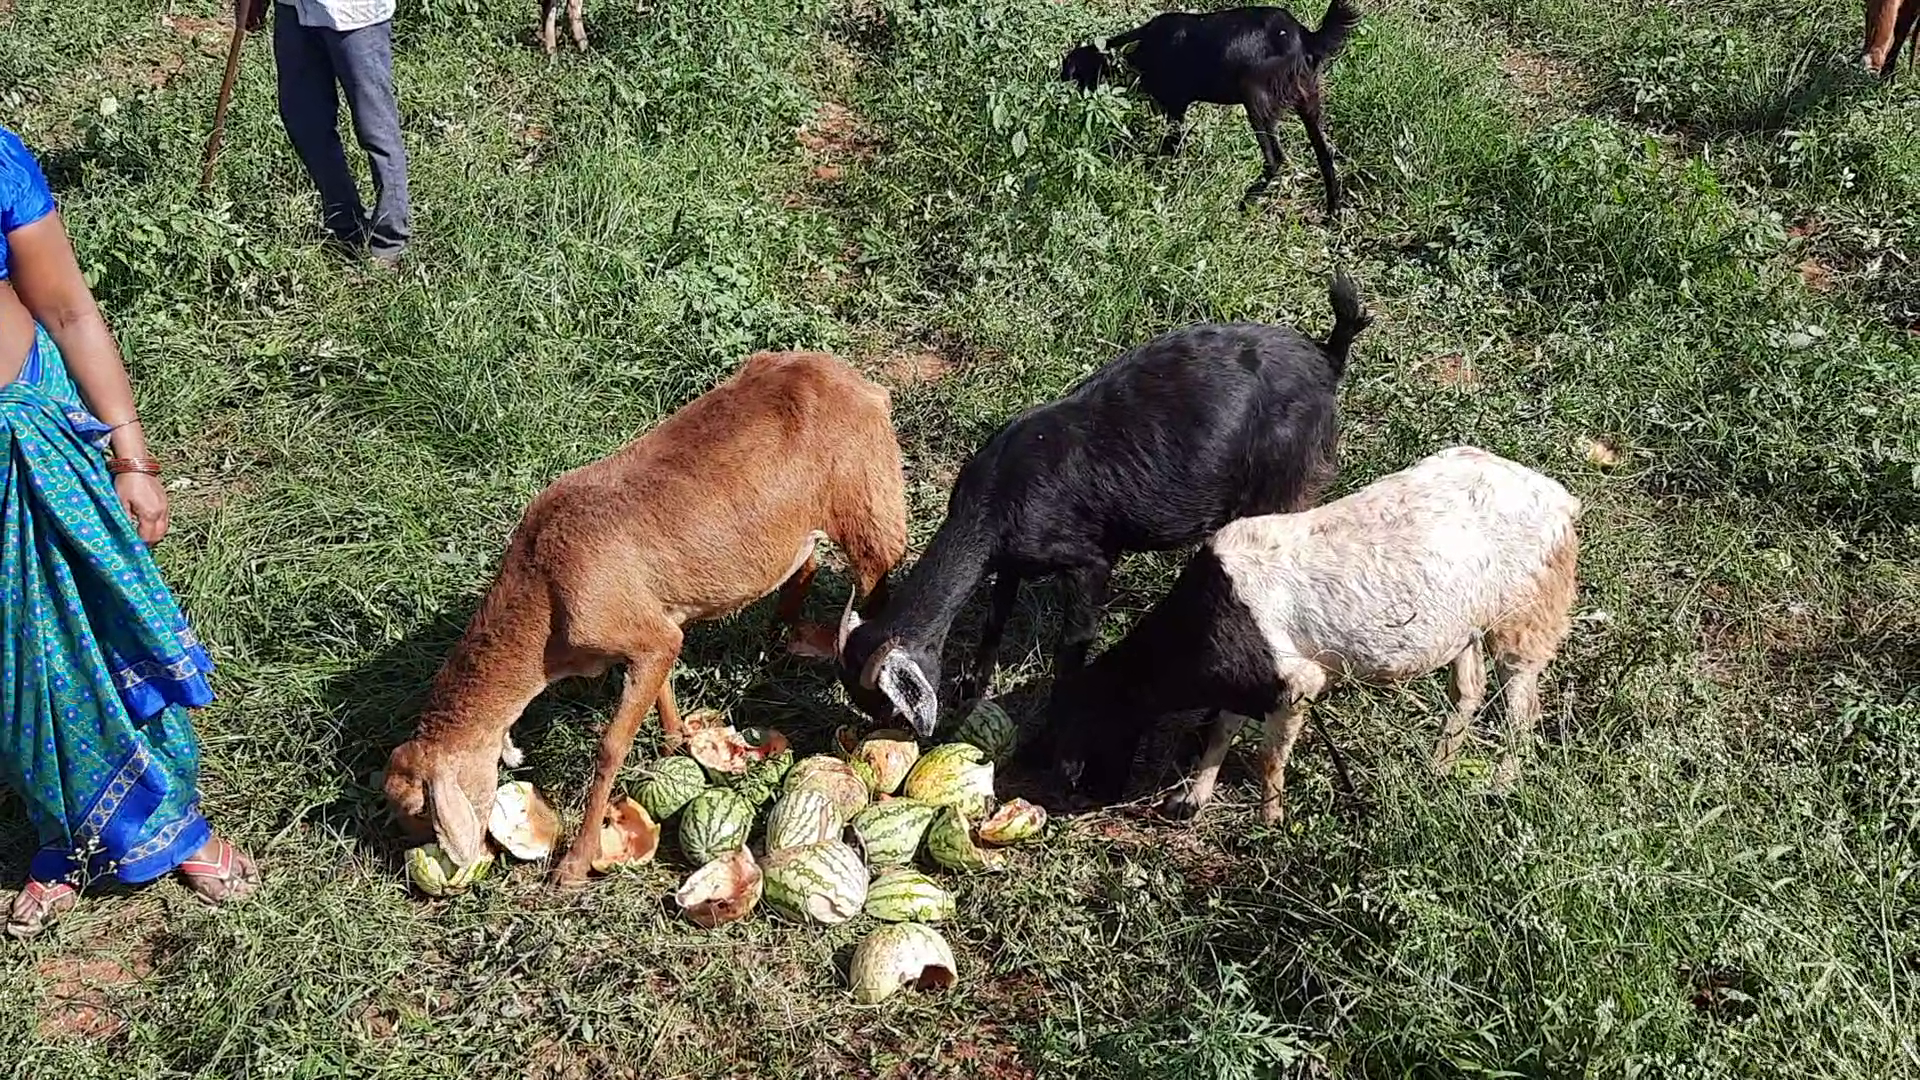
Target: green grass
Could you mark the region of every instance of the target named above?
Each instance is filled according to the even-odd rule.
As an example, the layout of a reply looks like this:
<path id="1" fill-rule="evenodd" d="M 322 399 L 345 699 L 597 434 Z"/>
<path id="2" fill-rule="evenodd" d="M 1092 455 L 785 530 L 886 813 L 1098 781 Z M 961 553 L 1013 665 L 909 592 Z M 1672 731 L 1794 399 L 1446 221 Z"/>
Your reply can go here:
<path id="1" fill-rule="evenodd" d="M 131 365 L 151 434 L 173 465 L 176 529 L 159 555 L 219 663 L 220 702 L 202 714 L 208 812 L 261 858 L 269 883 L 257 903 L 211 914 L 173 884 L 93 898 L 42 942 L 0 950 L 0 1055 L 21 1077 L 328 1076 L 1899 1077 L 1920 1059 L 1920 95 L 1852 75 L 1858 11 L 1834 0 L 1793 9 L 1745 1 L 1411 0 L 1376 7 L 1332 76 L 1331 127 L 1354 205 L 1329 227 L 1300 134 L 1285 132 L 1291 172 L 1258 215 L 1234 209 L 1256 155 L 1240 116 L 1206 109 L 1180 161 L 1151 157 L 1159 125 L 1133 94 L 1076 95 L 1051 79 L 1067 44 L 1144 17 L 1142 3 L 681 0 L 588 4 L 595 51 L 549 63 L 530 46 L 534 4 L 402 5 L 397 58 L 420 241 L 403 277 L 369 278 L 317 249 L 315 201 L 277 123 L 267 43 L 249 45 L 214 197 L 193 193 L 222 45 L 187 42 L 149 4 L 17 0 L 0 6 L 0 114 L 40 151 Z M 1119 811 L 1070 820 L 1006 876 L 960 883 L 959 988 L 864 1010 L 850 1004 L 840 970 L 865 924 L 809 932 L 762 920 L 702 934 L 661 906 L 684 869 L 669 861 L 556 896 L 531 866 L 448 903 L 409 896 L 370 776 L 400 737 L 526 500 L 557 473 L 619 446 L 764 347 L 831 347 L 887 376 L 908 353 L 938 353 L 943 377 L 894 383 L 918 543 L 936 527 L 951 470 L 988 431 L 1132 343 L 1194 318 L 1263 318 L 1324 327 L 1326 272 L 1347 265 L 1381 320 L 1361 341 L 1344 393 L 1343 485 L 1350 488 L 1451 442 L 1472 441 L 1549 471 L 1585 501 L 1581 622 L 1548 680 L 1549 731 L 1517 795 L 1496 802 L 1423 769 L 1444 703 L 1440 683 L 1339 694 L 1319 709 L 1353 757 L 1364 805 L 1344 806 L 1317 745 L 1296 759 L 1288 824 L 1260 827 L 1242 771 L 1191 828 Z M 691 631 L 679 698 L 784 728 L 811 750 L 848 714 L 825 670 L 765 653 L 761 612 Z M 577 816 L 610 683 L 556 687 L 522 722 L 530 775 Z M 1031 589 L 1009 638 L 1001 689 L 1024 711 L 1044 694 L 1052 596 Z M 850 109 L 866 138 L 814 159 L 795 136 L 827 101 Z M 1179 561 L 1129 561 L 1109 634 L 1148 607 Z M 19 809 L 0 795 L 0 878 L 18 879 L 31 838 Z M 1622 449 L 1614 469 L 1586 461 L 1594 438 Z M 1172 776 L 1149 762 L 1141 793 Z"/>

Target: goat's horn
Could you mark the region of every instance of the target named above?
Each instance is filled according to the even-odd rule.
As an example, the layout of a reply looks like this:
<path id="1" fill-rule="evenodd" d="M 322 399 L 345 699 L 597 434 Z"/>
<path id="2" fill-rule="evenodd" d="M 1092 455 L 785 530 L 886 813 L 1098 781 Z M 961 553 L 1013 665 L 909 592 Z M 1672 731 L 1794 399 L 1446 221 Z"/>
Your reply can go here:
<path id="1" fill-rule="evenodd" d="M 851 633 L 861 625 L 862 619 L 855 607 L 855 596 L 850 595 L 839 625 L 836 648 L 836 652 L 844 655 L 846 645 Z"/>

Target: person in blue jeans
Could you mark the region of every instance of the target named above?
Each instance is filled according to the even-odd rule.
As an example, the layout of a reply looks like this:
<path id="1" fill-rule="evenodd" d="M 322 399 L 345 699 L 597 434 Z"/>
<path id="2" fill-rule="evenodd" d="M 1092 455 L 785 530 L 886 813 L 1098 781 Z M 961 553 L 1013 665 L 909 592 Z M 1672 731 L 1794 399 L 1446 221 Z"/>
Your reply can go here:
<path id="1" fill-rule="evenodd" d="M 338 242 L 352 251 L 367 251 L 378 264 L 394 266 L 411 238 L 407 170 L 392 72 L 391 23 L 396 0 L 274 0 L 273 50 L 276 64 L 278 110 L 291 142 L 322 198 L 324 224 Z M 338 99 L 345 95 L 356 140 L 368 156 L 375 197 L 371 215 L 367 213 L 347 163 L 338 128 Z M 269 0 L 250 0 L 249 29 L 260 29 Z"/>

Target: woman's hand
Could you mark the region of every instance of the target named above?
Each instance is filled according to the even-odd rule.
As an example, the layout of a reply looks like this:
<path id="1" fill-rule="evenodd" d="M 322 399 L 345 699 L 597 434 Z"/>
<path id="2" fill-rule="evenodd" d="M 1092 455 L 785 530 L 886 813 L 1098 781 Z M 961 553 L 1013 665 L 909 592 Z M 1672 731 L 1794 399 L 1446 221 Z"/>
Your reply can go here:
<path id="1" fill-rule="evenodd" d="M 138 534 L 146 544 L 155 545 L 165 536 L 169 523 L 168 494 L 158 477 L 139 473 L 125 473 L 114 477 L 114 486 L 123 506 L 135 522 Z"/>

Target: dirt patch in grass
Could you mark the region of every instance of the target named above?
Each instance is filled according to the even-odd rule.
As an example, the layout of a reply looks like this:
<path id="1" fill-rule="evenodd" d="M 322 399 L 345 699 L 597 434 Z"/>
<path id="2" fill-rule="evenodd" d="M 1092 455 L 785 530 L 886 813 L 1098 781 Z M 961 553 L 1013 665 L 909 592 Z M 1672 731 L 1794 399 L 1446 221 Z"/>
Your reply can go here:
<path id="1" fill-rule="evenodd" d="M 138 983 L 153 971 L 150 958 L 137 954 L 130 958 L 110 956 L 60 956 L 37 963 L 35 972 L 47 986 L 38 1032 L 43 1039 L 78 1039 L 98 1041 L 114 1038 L 126 1028 L 129 1020 L 115 1007 L 119 989 Z"/>
<path id="2" fill-rule="evenodd" d="M 1430 381 L 1437 385 L 1445 387 L 1470 388 L 1477 386 L 1480 380 L 1472 360 L 1464 355 L 1450 354 L 1422 362 L 1418 366 Z"/>
<path id="3" fill-rule="evenodd" d="M 216 19 L 182 15 L 164 16 L 160 17 L 160 25 L 187 39 L 195 42 L 210 55 L 220 55 L 231 39 L 232 23 L 230 19 Z"/>
<path id="4" fill-rule="evenodd" d="M 950 376 L 957 368 L 956 362 L 941 351 L 929 348 L 895 350 L 873 362 L 881 379 L 893 386 L 910 386 L 938 382 Z"/>
<path id="5" fill-rule="evenodd" d="M 877 130 L 845 104 L 829 101 L 821 104 L 811 117 L 797 129 L 796 140 L 814 167 L 842 168 L 849 163 L 871 159 L 878 151 L 882 140 Z"/>
<path id="6" fill-rule="evenodd" d="M 1583 74 L 1570 62 L 1532 49 L 1516 46 L 1499 57 L 1498 65 L 1508 87 L 1526 104 L 1521 113 L 1541 119 L 1560 119 L 1571 113 L 1590 97 L 1591 89 Z"/>

